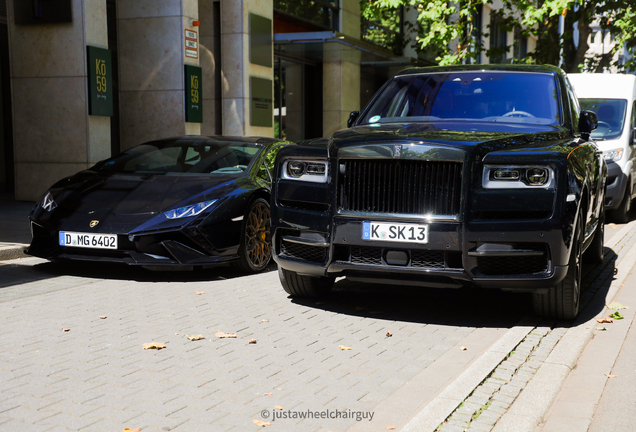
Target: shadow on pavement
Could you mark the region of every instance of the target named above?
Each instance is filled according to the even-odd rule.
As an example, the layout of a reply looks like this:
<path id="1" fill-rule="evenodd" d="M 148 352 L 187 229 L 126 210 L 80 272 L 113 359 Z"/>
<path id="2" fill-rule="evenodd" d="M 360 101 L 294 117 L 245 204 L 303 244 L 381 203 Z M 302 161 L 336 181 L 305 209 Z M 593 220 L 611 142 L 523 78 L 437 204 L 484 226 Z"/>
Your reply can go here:
<path id="1" fill-rule="evenodd" d="M 226 280 L 246 276 L 246 274 L 232 268 L 228 265 L 205 269 L 197 269 L 190 271 L 152 271 L 140 267 L 113 263 L 99 263 L 75 261 L 71 262 L 60 261 L 51 263 L 47 261 L 32 266 L 21 264 L 7 264 L 0 266 L 0 271 L 2 275 L 0 279 L 0 289 L 12 286 L 64 276 L 96 279 L 133 281 L 142 282 L 194 282 Z M 277 266 L 272 262 L 264 272 L 276 271 Z"/>
<path id="2" fill-rule="evenodd" d="M 362 317 L 369 317 L 390 321 L 401 321 L 456 326 L 510 328 L 516 325 L 527 315 L 532 316 L 532 295 L 528 293 L 515 293 L 479 288 L 441 289 L 351 282 L 344 279 L 338 281 L 330 294 L 319 299 L 289 298 L 295 303 L 338 313 Z M 552 319 L 542 319 L 539 325 L 553 327 L 569 327 L 588 320 L 600 313 L 604 306 L 604 300 L 615 273 L 616 254 L 610 248 L 605 248 L 606 257 L 602 265 L 584 267 L 581 311 L 576 321 L 559 321 Z"/>

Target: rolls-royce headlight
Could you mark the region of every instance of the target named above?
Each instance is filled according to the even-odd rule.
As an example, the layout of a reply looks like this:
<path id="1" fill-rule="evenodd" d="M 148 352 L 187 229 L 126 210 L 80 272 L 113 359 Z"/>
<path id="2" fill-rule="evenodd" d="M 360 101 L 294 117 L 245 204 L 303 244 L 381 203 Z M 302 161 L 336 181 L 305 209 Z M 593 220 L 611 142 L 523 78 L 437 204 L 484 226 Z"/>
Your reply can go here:
<path id="1" fill-rule="evenodd" d="M 611 161 L 616 162 L 622 159 L 623 153 L 623 149 L 614 149 L 612 150 L 608 150 L 603 152 L 603 156 L 606 162 L 607 161 Z"/>
<path id="2" fill-rule="evenodd" d="M 323 183 L 327 183 L 328 166 L 328 162 L 299 160 L 289 160 L 284 162 L 282 170 L 282 176 L 284 179 L 305 181 L 310 182 Z"/>
<path id="3" fill-rule="evenodd" d="M 555 178 L 553 168 L 545 166 L 501 166 L 485 165 L 483 173 L 482 184 L 484 188 L 488 188 L 495 189 L 499 188 L 503 189 L 510 188 L 554 188 Z"/>
<path id="4" fill-rule="evenodd" d="M 45 196 L 42 201 L 42 206 L 45 210 L 50 212 L 56 208 L 57 208 L 57 204 L 54 200 L 52 195 L 51 192 L 47 192 Z"/>
<path id="5" fill-rule="evenodd" d="M 198 215 L 204 211 L 212 205 L 219 200 L 212 200 L 195 204 L 174 209 L 164 212 L 164 215 L 169 219 L 176 219 L 186 217 L 194 216 Z"/>

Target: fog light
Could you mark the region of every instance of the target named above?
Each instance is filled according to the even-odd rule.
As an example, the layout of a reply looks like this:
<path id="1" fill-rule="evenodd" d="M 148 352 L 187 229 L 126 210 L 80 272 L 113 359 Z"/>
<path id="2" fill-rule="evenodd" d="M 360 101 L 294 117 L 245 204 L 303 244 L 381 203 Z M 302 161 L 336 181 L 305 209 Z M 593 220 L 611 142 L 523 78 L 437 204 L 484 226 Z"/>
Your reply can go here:
<path id="1" fill-rule="evenodd" d="M 537 186 L 544 185 L 548 180 L 548 171 L 544 168 L 531 168 L 527 170 L 526 175 L 529 185 L 533 186 Z"/>

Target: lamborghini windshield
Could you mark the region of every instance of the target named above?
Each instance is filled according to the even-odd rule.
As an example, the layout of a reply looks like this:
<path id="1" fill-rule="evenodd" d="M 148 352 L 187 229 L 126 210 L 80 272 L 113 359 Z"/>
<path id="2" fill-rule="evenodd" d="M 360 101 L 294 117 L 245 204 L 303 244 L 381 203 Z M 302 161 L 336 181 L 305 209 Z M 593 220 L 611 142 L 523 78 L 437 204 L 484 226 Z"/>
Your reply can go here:
<path id="1" fill-rule="evenodd" d="M 98 164 L 95 168 L 111 172 L 145 174 L 175 173 L 190 174 L 239 174 L 245 171 L 260 152 L 263 147 L 257 144 L 240 142 L 199 141 L 161 141 L 147 143 L 133 148 Z"/>
<path id="2" fill-rule="evenodd" d="M 392 80 L 374 102 L 362 120 L 361 124 L 427 121 L 468 121 L 560 125 L 559 107 L 554 76 L 546 73 L 471 71 L 468 72 L 419 74 L 399 76 Z"/>

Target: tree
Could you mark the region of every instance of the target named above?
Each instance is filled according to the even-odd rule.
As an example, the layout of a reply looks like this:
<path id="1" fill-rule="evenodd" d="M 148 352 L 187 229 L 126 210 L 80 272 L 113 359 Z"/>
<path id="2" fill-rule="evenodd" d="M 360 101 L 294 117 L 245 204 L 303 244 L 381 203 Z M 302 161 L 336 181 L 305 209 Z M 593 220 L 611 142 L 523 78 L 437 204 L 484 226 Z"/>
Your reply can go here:
<path id="1" fill-rule="evenodd" d="M 527 53 L 526 58 L 513 60 L 521 62 L 559 65 L 563 56 L 561 67 L 568 72 L 577 72 L 583 69 L 595 71 L 611 66 L 627 71 L 636 70 L 636 59 L 631 59 L 621 66 L 612 58 L 625 46 L 631 53 L 636 47 L 636 8 L 630 0 L 500 0 L 501 6 L 490 17 L 491 24 L 486 27 L 483 36 L 489 36 L 492 42 L 499 32 L 512 32 L 522 37 L 534 36 L 537 40 L 536 50 Z M 494 44 L 486 49 L 478 36 L 481 29 L 476 25 L 482 5 L 492 4 L 494 0 L 360 0 L 363 13 L 371 10 L 378 11 L 404 6 L 417 8 L 420 33 L 418 42 L 423 51 L 435 53 L 436 61 L 441 65 L 470 62 L 482 52 L 493 59 L 508 51 L 510 44 Z M 596 21 L 603 32 L 611 34 L 614 40 L 611 51 L 592 58 L 588 56 L 588 38 L 592 33 L 592 26 Z M 559 21 L 563 16 L 564 31 L 559 33 Z"/>

